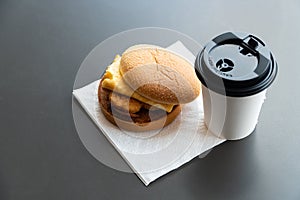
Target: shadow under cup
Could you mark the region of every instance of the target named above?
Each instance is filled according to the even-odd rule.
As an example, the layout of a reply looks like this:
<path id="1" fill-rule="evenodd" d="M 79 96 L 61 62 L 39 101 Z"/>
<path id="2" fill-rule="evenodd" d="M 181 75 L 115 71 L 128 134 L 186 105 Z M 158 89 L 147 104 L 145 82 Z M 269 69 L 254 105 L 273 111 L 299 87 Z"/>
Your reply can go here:
<path id="1" fill-rule="evenodd" d="M 195 66 L 196 73 L 202 84 L 202 89 L 204 112 L 204 118 L 206 125 L 211 132 L 220 137 L 230 140 L 234 140 L 241 139 L 251 134 L 256 126 L 261 108 L 266 96 L 266 90 L 275 79 L 278 69 L 277 65 L 271 52 L 261 40 L 255 36 L 245 33 L 237 33 L 229 32 L 220 35 L 211 40 L 196 57 Z"/>

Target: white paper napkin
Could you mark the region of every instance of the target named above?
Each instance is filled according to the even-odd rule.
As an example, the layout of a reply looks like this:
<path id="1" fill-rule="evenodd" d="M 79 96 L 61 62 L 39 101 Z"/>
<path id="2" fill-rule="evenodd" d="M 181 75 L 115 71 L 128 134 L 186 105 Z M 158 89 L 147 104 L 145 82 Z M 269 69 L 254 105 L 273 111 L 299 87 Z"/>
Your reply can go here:
<path id="1" fill-rule="evenodd" d="M 90 117 L 119 153 L 146 186 L 161 176 L 175 169 L 188 162 L 195 157 L 225 141 L 225 140 L 215 136 L 206 129 L 203 119 L 203 107 L 201 94 L 195 101 L 183 106 L 181 114 L 169 125 L 161 130 L 138 133 L 125 131 L 119 129 L 106 120 L 101 111 L 98 102 L 97 91 L 100 79 L 88 85 L 73 91 L 73 94 L 78 101 Z M 192 63 L 194 62 L 195 56 L 179 41 L 178 41 L 167 48 L 181 55 Z"/>

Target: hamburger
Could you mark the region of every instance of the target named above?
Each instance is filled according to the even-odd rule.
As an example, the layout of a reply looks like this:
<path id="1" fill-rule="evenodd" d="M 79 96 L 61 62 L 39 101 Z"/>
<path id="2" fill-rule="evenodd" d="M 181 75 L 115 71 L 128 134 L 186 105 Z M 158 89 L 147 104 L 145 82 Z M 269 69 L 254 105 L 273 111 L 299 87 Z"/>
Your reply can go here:
<path id="1" fill-rule="evenodd" d="M 107 120 L 123 129 L 131 131 L 147 131 L 161 128 L 169 124 L 180 114 L 182 105 L 192 101 L 200 94 L 200 83 L 195 74 L 193 66 L 186 60 L 179 55 L 160 47 L 152 45 L 136 45 L 127 49 L 121 56 L 117 55 L 111 65 L 109 65 L 101 79 L 98 89 L 98 98 L 101 110 Z"/>

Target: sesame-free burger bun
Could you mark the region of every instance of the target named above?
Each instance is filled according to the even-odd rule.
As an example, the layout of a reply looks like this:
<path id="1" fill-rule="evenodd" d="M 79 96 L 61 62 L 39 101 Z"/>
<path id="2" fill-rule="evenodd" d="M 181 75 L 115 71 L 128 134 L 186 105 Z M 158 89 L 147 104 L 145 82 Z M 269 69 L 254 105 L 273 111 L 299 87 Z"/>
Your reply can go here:
<path id="1" fill-rule="evenodd" d="M 120 65 L 120 72 L 122 75 L 125 82 L 134 90 L 141 95 L 156 102 L 168 104 L 179 104 L 191 102 L 200 94 L 200 83 L 195 74 L 193 66 L 185 59 L 178 55 L 172 52 L 162 48 L 153 46 L 142 45 L 140 46 L 129 49 L 122 54 Z"/>

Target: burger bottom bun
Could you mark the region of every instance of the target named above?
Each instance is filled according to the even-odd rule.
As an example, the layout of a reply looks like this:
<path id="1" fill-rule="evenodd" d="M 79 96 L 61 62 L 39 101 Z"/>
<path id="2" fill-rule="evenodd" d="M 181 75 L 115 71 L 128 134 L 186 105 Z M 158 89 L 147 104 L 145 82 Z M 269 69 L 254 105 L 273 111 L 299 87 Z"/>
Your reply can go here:
<path id="1" fill-rule="evenodd" d="M 104 108 L 102 104 L 100 104 L 101 110 L 104 115 L 108 121 L 109 121 L 121 129 L 128 130 L 126 131 L 131 131 L 140 132 L 153 130 L 160 129 L 168 125 L 175 120 L 175 118 L 179 115 L 181 111 L 181 107 L 179 105 L 175 107 L 172 111 L 163 117 L 153 121 L 145 123 L 136 123 L 120 119 L 115 116 L 114 116 Z"/>

